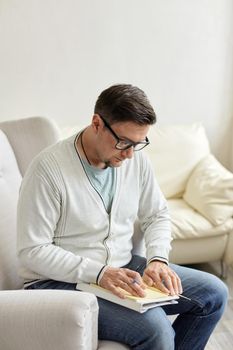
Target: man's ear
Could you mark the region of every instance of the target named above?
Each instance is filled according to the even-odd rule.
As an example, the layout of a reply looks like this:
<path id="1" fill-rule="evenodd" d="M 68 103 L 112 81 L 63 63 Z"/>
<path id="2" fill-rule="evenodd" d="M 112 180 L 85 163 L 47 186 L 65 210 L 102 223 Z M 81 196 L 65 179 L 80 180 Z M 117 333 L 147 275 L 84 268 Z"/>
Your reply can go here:
<path id="1" fill-rule="evenodd" d="M 96 133 L 103 128 L 103 124 L 101 119 L 99 115 L 98 114 L 94 114 L 92 118 L 92 127 L 95 133 Z"/>

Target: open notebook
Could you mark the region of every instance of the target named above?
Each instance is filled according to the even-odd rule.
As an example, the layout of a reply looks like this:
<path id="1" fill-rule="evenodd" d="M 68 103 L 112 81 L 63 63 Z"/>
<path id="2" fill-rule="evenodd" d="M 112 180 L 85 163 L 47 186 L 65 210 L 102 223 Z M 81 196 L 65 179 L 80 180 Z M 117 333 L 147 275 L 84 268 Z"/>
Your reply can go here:
<path id="1" fill-rule="evenodd" d="M 95 294 L 97 297 L 105 299 L 112 302 L 134 310 L 138 312 L 142 313 L 152 308 L 168 304 L 176 304 L 179 297 L 178 295 L 168 295 L 164 293 L 153 287 L 147 287 L 145 291 L 146 291 L 146 297 L 136 297 L 131 295 L 127 292 L 125 292 L 126 298 L 124 299 L 120 298 L 109 291 L 95 284 L 81 283 L 76 284 L 76 289 L 87 292 Z"/>

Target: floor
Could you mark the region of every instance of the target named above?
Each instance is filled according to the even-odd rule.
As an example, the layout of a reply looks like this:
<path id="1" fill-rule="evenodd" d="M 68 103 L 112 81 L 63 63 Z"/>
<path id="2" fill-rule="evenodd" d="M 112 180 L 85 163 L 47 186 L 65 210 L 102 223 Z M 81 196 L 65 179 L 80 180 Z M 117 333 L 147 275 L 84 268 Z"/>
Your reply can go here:
<path id="1" fill-rule="evenodd" d="M 228 269 L 228 277 L 224 281 L 227 285 L 229 289 L 229 298 L 227 307 L 222 318 L 215 329 L 205 349 L 206 350 L 233 350 L 233 266 Z M 196 266 L 198 268 L 202 270 L 207 271 L 219 276 L 220 272 L 220 263 L 213 263 L 211 264 L 204 264 Z"/>

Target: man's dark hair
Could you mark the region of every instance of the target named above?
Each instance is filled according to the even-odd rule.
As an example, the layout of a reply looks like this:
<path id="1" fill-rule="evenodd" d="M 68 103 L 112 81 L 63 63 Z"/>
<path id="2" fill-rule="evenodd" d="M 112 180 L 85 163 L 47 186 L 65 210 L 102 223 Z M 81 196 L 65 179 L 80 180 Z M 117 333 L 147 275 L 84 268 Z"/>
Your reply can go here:
<path id="1" fill-rule="evenodd" d="M 150 103 L 146 95 L 142 90 L 137 87 L 133 86 L 129 84 L 118 84 L 110 87 L 103 91 L 98 98 L 94 109 L 94 113 L 98 114 L 111 124 L 118 122 L 126 122 L 130 121 L 140 125 L 148 124 L 151 125 L 156 122 L 156 115 L 153 108 Z"/>

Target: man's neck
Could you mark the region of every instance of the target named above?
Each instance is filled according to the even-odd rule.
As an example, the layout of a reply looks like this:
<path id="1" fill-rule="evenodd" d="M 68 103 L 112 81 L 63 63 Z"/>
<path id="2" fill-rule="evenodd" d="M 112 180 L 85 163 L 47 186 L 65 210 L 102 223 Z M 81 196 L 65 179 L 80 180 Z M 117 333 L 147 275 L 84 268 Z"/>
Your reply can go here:
<path id="1" fill-rule="evenodd" d="M 100 161 L 96 153 L 96 150 L 93 139 L 94 139 L 94 135 L 92 135 L 92 133 L 91 126 L 88 126 L 79 136 L 76 142 L 76 147 L 78 150 L 82 158 L 86 160 L 88 164 L 94 167 L 96 167 L 100 169 L 104 169 L 106 168 L 106 164 L 105 163 Z"/>

